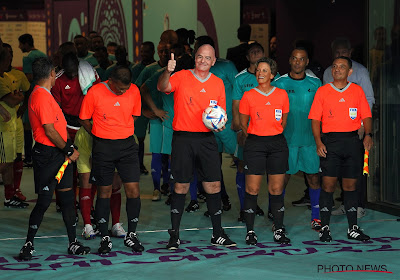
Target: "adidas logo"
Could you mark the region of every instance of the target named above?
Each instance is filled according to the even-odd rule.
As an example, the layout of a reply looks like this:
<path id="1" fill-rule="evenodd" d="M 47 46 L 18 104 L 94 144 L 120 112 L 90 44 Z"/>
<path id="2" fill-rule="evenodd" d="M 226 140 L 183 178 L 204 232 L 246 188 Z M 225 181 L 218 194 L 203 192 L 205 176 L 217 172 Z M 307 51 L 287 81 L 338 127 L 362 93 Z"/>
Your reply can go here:
<path id="1" fill-rule="evenodd" d="M 81 247 L 78 245 L 74 245 L 70 246 L 69 250 L 74 254 L 76 254 L 77 250 Z"/>
<path id="2" fill-rule="evenodd" d="M 325 207 L 319 210 L 322 212 L 329 212 L 329 209 L 327 207 Z"/>
<path id="3" fill-rule="evenodd" d="M 152 168 L 151 171 L 151 173 L 155 173 L 156 171 L 156 170 Z"/>
<path id="4" fill-rule="evenodd" d="M 214 215 L 215 216 L 222 214 L 222 210 L 218 210 Z"/>
<path id="5" fill-rule="evenodd" d="M 116 106 L 120 106 L 120 103 L 118 101 L 113 105 Z"/>
<path id="6" fill-rule="evenodd" d="M 71 88 L 68 84 L 67 86 L 66 84 L 65 89 L 71 89 Z"/>
<path id="7" fill-rule="evenodd" d="M 199 91 L 205 93 L 207 91 L 203 88 L 203 89 Z"/>
<path id="8" fill-rule="evenodd" d="M 220 237 L 214 242 L 221 245 L 223 245 L 226 240 L 225 238 L 221 237 Z"/>
<path id="9" fill-rule="evenodd" d="M 244 169 L 248 170 L 248 166 L 246 165 L 245 164 Z"/>
<path id="10" fill-rule="evenodd" d="M 172 208 L 171 213 L 175 214 L 179 214 L 179 211 L 177 209 L 173 209 Z"/>
<path id="11" fill-rule="evenodd" d="M 30 228 L 34 229 L 38 229 L 38 226 L 36 225 L 31 225 Z"/>
<path id="12" fill-rule="evenodd" d="M 255 213 L 254 212 L 254 210 L 252 209 L 247 209 L 243 211 L 246 213 L 251 214 Z"/>
<path id="13" fill-rule="evenodd" d="M 90 197 L 89 196 L 85 196 L 80 199 L 82 200 L 90 200 Z"/>
<path id="14" fill-rule="evenodd" d="M 271 105 L 269 101 L 264 105 Z"/>
<path id="15" fill-rule="evenodd" d="M 49 191 L 49 187 L 47 186 L 46 186 L 42 189 L 45 191 Z"/>
<path id="16" fill-rule="evenodd" d="M 108 222 L 103 218 L 101 218 L 98 222 L 100 224 Z"/>
<path id="17" fill-rule="evenodd" d="M 91 179 L 93 180 L 91 181 L 96 181 L 95 177 L 93 175 Z"/>
<path id="18" fill-rule="evenodd" d="M 341 102 L 345 102 L 344 98 L 342 98 L 338 101 Z"/>
<path id="19" fill-rule="evenodd" d="M 136 223 L 138 222 L 138 218 L 135 218 L 130 221 Z"/>
<path id="20" fill-rule="evenodd" d="M 357 210 L 353 207 L 348 210 L 346 211 L 349 212 L 356 212 Z"/>
<path id="21" fill-rule="evenodd" d="M 284 212 L 285 210 L 284 205 L 282 208 L 277 211 L 279 212 Z"/>
<path id="22" fill-rule="evenodd" d="M 170 174 L 170 179 L 174 179 L 174 178 L 172 174 Z"/>
<path id="23" fill-rule="evenodd" d="M 319 208 L 319 205 L 315 205 L 315 206 L 312 207 L 315 208 L 317 208 L 315 209 Z"/>

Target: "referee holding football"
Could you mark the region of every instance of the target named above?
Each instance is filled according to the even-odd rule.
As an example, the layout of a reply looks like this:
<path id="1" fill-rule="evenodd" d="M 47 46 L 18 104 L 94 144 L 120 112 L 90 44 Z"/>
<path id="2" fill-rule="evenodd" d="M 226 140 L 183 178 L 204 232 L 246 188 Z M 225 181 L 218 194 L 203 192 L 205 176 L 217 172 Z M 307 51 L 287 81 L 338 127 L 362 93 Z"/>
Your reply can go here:
<path id="1" fill-rule="evenodd" d="M 98 251 L 101 255 L 111 252 L 112 245 L 108 231 L 108 223 L 110 212 L 110 199 L 112 192 L 112 185 L 115 167 L 117 169 L 125 188 L 126 198 L 126 207 L 128 222 L 128 233 L 125 237 L 124 244 L 136 252 L 140 252 L 144 250 L 137 236 L 136 231 L 141 206 L 139 184 L 140 170 L 138 156 L 138 147 L 134 137 L 134 121 L 141 113 L 141 99 L 139 90 L 136 85 L 131 84 L 131 70 L 126 66 L 121 65 L 114 68 L 108 81 L 100 83 L 92 87 L 84 98 L 79 116 L 82 126 L 93 136 L 92 157 L 92 166 L 90 178 L 90 183 L 98 185 L 98 193 L 95 210 L 98 227 L 102 237 Z M 93 126 L 89 120 L 93 119 Z"/>
<path id="2" fill-rule="evenodd" d="M 348 238 L 360 241 L 366 241 L 370 239 L 357 225 L 357 215 L 358 197 L 356 191 L 356 183 L 362 168 L 359 160 L 362 155 L 357 131 L 361 126 L 361 120 L 364 124 L 365 136 L 363 141 L 364 149 L 370 150 L 373 144 L 372 137 L 372 117 L 370 108 L 362 88 L 354 83 L 348 82 L 348 78 L 352 73 L 352 62 L 348 57 L 340 56 L 333 61 L 332 70 L 333 82 L 320 87 L 316 93 L 308 118 L 312 120 L 312 129 L 317 148 L 317 153 L 320 157 L 320 164 L 322 171 L 322 188 L 319 201 L 321 222 L 322 229 L 319 233 L 320 241 L 327 242 L 332 241 L 329 225 L 333 202 L 333 195 L 338 179 L 342 177 L 342 184 L 344 192 L 344 204 L 349 226 L 347 233 Z M 323 134 L 321 138 L 321 123 Z"/>
<path id="3" fill-rule="evenodd" d="M 205 44 L 198 49 L 195 55 L 195 70 L 181 70 L 170 76 L 177 66 L 172 53 L 166 70 L 160 77 L 158 81 L 158 90 L 167 93 L 174 92 L 174 105 L 173 134 L 171 158 L 171 174 L 175 182 L 174 190 L 171 203 L 171 219 L 172 227 L 169 231 L 170 237 L 167 248 L 174 251 L 180 246 L 179 231 L 180 223 L 184 208 L 186 194 L 195 169 L 207 195 L 207 205 L 213 228 L 213 234 L 211 240 L 211 245 L 223 246 L 227 247 L 236 245 L 221 228 L 221 183 L 220 160 L 217 143 L 214 134 L 202 123 L 202 111 L 210 105 L 219 105 L 226 110 L 225 91 L 223 81 L 208 71 L 216 63 L 215 50 L 211 45 Z M 223 131 L 223 127 L 215 132 Z"/>

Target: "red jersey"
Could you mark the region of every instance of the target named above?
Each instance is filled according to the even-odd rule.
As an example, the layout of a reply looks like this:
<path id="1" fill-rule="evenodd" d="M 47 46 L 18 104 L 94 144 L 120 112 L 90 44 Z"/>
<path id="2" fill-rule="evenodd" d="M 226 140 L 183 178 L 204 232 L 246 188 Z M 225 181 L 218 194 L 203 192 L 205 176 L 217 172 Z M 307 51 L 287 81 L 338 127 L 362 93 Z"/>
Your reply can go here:
<path id="1" fill-rule="evenodd" d="M 126 139 L 134 134 L 134 121 L 133 116 L 141 116 L 141 98 L 139 90 L 136 85 L 132 84 L 128 90 L 121 95 L 117 95 L 111 90 L 106 82 L 102 82 L 92 87 L 88 92 L 83 101 L 80 113 L 79 118 L 83 120 L 88 119 L 93 119 L 92 134 L 100 138 L 107 139 Z"/>
<path id="2" fill-rule="evenodd" d="M 320 121 L 322 122 L 322 133 L 337 132 L 349 132 L 358 130 L 361 126 L 362 119 L 372 117 L 371 111 L 364 92 L 361 87 L 353 83 L 349 82 L 347 86 L 341 90 L 337 88 L 331 83 L 325 85 L 319 88 L 316 93 L 314 99 L 308 118 Z"/>
<path id="3" fill-rule="evenodd" d="M 56 80 L 55 85 L 52 87 L 51 92 L 54 98 L 61 108 L 64 113 L 70 115 L 74 116 L 78 116 L 80 111 L 81 106 L 84 96 L 80 86 L 79 80 L 78 76 L 70 80 L 64 73 L 57 77 Z M 94 85 L 99 83 L 100 79 L 96 76 L 97 80 L 92 84 Z"/>
<path id="4" fill-rule="evenodd" d="M 193 70 L 182 70 L 172 75 L 170 79 L 170 83 L 172 88 L 170 92 L 174 92 L 174 117 L 172 126 L 174 131 L 203 132 L 209 132 L 210 130 L 206 127 L 202 121 L 202 113 L 209 105 L 219 105 L 226 111 L 225 88 L 222 80 L 211 73 L 203 80 L 196 76 Z"/>
<path id="5" fill-rule="evenodd" d="M 254 88 L 249 91 L 245 92 L 240 102 L 239 111 L 242 114 L 250 116 L 250 122 L 248 128 L 247 133 L 262 136 L 271 136 L 280 134 L 283 132 L 282 121 L 283 114 L 288 113 L 289 111 L 289 99 L 286 91 L 275 87 L 268 93 L 265 93 L 257 88 Z"/>
<path id="6" fill-rule="evenodd" d="M 28 113 L 33 133 L 33 137 L 36 142 L 49 146 L 55 146 L 46 135 L 43 125 L 53 123 L 56 130 L 60 135 L 64 141 L 67 141 L 67 131 L 66 127 L 67 123 L 60 107 L 54 99 L 49 91 L 45 88 L 36 85 L 31 94 L 29 98 L 28 109 Z"/>

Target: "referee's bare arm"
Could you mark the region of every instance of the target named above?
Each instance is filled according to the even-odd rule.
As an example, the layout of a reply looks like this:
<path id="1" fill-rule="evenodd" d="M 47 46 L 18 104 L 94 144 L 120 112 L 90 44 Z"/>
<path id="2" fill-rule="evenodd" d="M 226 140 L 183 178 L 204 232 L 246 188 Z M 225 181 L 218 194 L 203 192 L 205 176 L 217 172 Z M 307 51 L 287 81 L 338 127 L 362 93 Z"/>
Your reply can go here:
<path id="1" fill-rule="evenodd" d="M 321 157 L 326 157 L 327 149 L 326 151 L 326 146 L 322 143 L 321 138 L 321 121 L 312 119 L 311 122 L 312 128 L 312 132 L 314 136 L 315 141 L 317 148 L 317 154 Z"/>
<path id="2" fill-rule="evenodd" d="M 364 129 L 365 135 L 363 142 L 364 148 L 365 149 L 369 151 L 372 147 L 373 145 L 373 141 L 371 136 L 372 130 L 372 118 L 368 117 L 370 118 L 365 118 L 362 120 L 364 125 Z"/>
<path id="3" fill-rule="evenodd" d="M 176 62 L 174 58 L 174 53 L 171 53 L 171 58 L 168 62 L 167 69 L 163 72 L 158 81 L 157 88 L 159 91 L 164 92 L 171 92 L 172 87 L 169 81 L 171 74 L 175 69 L 176 65 Z"/>
<path id="4" fill-rule="evenodd" d="M 45 134 L 52 143 L 58 148 L 62 150 L 64 149 L 67 144 L 63 139 L 55 128 L 53 123 L 48 123 L 50 124 L 45 124 L 43 125 L 45 132 Z M 75 148 L 74 151 L 72 155 L 68 157 L 73 161 L 75 161 L 77 160 L 79 156 L 79 153 Z"/>

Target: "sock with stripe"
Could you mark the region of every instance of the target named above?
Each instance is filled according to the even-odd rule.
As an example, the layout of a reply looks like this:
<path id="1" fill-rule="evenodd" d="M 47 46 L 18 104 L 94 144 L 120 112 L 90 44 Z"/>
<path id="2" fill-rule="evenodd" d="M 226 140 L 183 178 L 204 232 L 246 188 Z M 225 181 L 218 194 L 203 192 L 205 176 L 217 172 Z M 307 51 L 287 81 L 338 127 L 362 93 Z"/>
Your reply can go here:
<path id="1" fill-rule="evenodd" d="M 76 238 L 76 224 L 75 195 L 72 189 L 68 191 L 59 191 L 59 195 L 60 205 L 64 222 L 64 223 L 66 227 L 68 238 L 70 243 L 74 242 Z"/>
<path id="2" fill-rule="evenodd" d="M 236 176 L 236 184 L 238 196 L 240 204 L 240 210 L 243 210 L 245 197 L 245 174 L 242 172 L 237 171 Z"/>
<path id="3" fill-rule="evenodd" d="M 284 198 L 283 194 L 279 195 L 275 195 L 269 194 L 270 198 L 271 204 L 270 202 L 271 207 L 271 211 L 273 215 L 273 220 L 276 229 L 279 229 L 283 227 L 284 211 L 285 211 L 284 204 Z"/>
<path id="4" fill-rule="evenodd" d="M 330 224 L 330 221 L 331 213 L 333 205 L 333 192 L 326 192 L 325 190 L 321 189 L 320 194 L 319 204 L 320 210 L 321 226 L 323 227 Z"/>
<path id="5" fill-rule="evenodd" d="M 121 189 L 115 190 L 113 188 L 112 193 L 110 200 L 110 207 L 112 219 L 112 225 L 116 225 L 115 224 L 120 222 L 121 203 Z"/>
<path id="6" fill-rule="evenodd" d="M 221 234 L 221 216 L 222 212 L 221 207 L 221 194 L 219 191 L 218 193 L 212 194 L 207 194 L 206 197 L 207 197 L 206 201 L 208 210 L 210 214 L 212 224 L 213 228 L 213 236 L 220 236 Z"/>
<path id="7" fill-rule="evenodd" d="M 257 201 L 258 195 L 252 195 L 246 192 L 245 194 L 244 205 L 244 209 L 243 207 L 244 214 L 247 230 L 248 231 L 254 230 L 254 222 L 256 213 L 257 205 Z"/>
<path id="8" fill-rule="evenodd" d="M 140 197 L 136 198 L 127 198 L 126 201 L 126 209 L 128 221 L 128 232 L 136 232 L 137 224 L 138 224 L 141 207 L 141 202 Z"/>
<path id="9" fill-rule="evenodd" d="M 154 153 L 152 154 L 151 169 L 151 173 L 153 181 L 154 190 L 160 190 L 161 173 L 162 165 L 162 155 L 159 153 Z"/>
<path id="10" fill-rule="evenodd" d="M 171 202 L 171 219 L 172 229 L 176 231 L 177 232 L 179 232 L 179 229 L 182 215 L 184 210 L 185 200 L 186 194 L 178 194 L 174 192 L 172 193 Z"/>
<path id="11" fill-rule="evenodd" d="M 320 193 L 321 189 L 315 189 L 309 188 L 309 192 L 311 207 L 311 221 L 315 219 L 319 219 L 319 210 L 320 212 L 319 203 Z"/>
<path id="12" fill-rule="evenodd" d="M 107 236 L 109 236 L 108 230 L 108 226 L 110 211 L 110 198 L 100 198 L 98 195 L 96 202 L 95 212 L 95 216 L 97 220 L 97 227 L 100 232 L 102 237 Z"/>
<path id="13" fill-rule="evenodd" d="M 357 191 L 344 191 L 344 205 L 348 221 L 349 228 L 353 228 L 353 225 L 357 225 L 357 214 L 358 202 L 358 198 Z"/>

